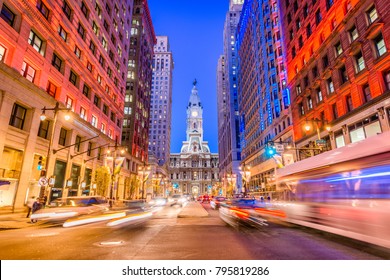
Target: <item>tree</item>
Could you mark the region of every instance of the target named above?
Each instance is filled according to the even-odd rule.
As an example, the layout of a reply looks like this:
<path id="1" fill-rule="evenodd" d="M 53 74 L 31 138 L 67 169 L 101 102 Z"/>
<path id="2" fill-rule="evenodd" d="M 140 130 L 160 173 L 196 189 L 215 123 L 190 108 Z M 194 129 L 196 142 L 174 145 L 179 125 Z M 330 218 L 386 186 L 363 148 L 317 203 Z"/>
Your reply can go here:
<path id="1" fill-rule="evenodd" d="M 136 176 L 134 175 L 129 176 L 131 177 L 126 177 L 125 182 L 125 198 L 128 199 L 134 199 L 135 197 L 138 184 L 138 181 Z"/>
<path id="2" fill-rule="evenodd" d="M 96 188 L 97 195 L 109 196 L 109 193 L 111 181 L 111 175 L 108 167 L 104 166 L 100 166 L 102 167 L 97 168 L 95 172 L 95 181 L 97 189 Z"/>

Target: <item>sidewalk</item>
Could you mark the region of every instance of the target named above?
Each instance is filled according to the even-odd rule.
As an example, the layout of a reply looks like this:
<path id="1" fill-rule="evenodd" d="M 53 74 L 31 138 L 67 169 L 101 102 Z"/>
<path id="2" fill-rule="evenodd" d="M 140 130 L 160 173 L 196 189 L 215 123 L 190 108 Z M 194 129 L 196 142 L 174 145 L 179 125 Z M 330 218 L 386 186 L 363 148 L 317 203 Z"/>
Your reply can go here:
<path id="1" fill-rule="evenodd" d="M 26 218 L 27 212 L 21 212 L 19 213 L 14 213 L 0 214 L 0 230 L 9 229 L 16 229 L 30 227 L 35 225 L 31 223 L 30 222 L 30 218 Z"/>
<path id="2" fill-rule="evenodd" d="M 30 222 L 30 218 L 26 218 L 27 212 L 11 213 L 0 213 L 0 230 L 13 229 L 17 229 L 30 227 L 36 225 L 31 223 Z M 177 217 L 180 218 L 207 217 L 210 215 L 208 213 L 199 202 L 193 201 L 184 206 L 178 214 Z"/>

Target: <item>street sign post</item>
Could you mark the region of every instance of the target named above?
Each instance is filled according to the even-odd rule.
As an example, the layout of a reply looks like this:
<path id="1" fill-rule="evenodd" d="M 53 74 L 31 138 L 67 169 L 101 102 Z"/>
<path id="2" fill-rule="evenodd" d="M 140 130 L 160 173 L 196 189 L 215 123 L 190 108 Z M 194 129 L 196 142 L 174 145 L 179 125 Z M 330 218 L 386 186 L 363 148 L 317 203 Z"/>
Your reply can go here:
<path id="1" fill-rule="evenodd" d="M 277 153 L 281 153 L 284 152 L 284 145 L 282 144 L 275 144 L 276 151 Z"/>
<path id="2" fill-rule="evenodd" d="M 39 186 L 44 187 L 48 185 L 48 179 L 45 177 L 40 177 L 40 179 L 38 181 Z"/>

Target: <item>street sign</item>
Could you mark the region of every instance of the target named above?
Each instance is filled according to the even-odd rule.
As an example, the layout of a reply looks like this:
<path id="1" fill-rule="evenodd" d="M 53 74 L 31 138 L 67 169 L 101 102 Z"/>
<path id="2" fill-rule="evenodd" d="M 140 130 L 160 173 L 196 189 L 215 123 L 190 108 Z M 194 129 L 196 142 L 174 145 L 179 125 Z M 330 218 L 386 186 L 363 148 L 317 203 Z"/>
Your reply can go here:
<path id="1" fill-rule="evenodd" d="M 46 177 L 42 177 L 38 180 L 38 184 L 42 187 L 48 186 L 47 185 L 48 183 L 48 179 Z"/>
<path id="2" fill-rule="evenodd" d="M 326 140 L 322 139 L 318 139 L 317 141 L 316 139 L 316 145 L 320 147 L 325 147 L 326 145 Z"/>
<path id="3" fill-rule="evenodd" d="M 284 151 L 284 145 L 282 144 L 275 144 L 276 151 L 279 153 L 285 152 Z"/>

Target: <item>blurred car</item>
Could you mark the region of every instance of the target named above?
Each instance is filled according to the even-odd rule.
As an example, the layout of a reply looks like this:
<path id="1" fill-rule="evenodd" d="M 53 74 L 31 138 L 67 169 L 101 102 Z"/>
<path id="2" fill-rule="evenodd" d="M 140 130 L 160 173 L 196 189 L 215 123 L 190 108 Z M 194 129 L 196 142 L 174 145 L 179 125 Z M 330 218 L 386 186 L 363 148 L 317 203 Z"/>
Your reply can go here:
<path id="1" fill-rule="evenodd" d="M 238 198 L 236 199 L 232 199 L 220 204 L 219 212 L 221 219 L 230 225 L 235 227 L 242 226 L 258 227 L 267 225 L 267 220 L 256 210 L 264 208 L 261 202 L 255 199 L 251 198 Z"/>
<path id="2" fill-rule="evenodd" d="M 166 199 L 168 198 L 160 197 L 155 197 L 153 198 L 149 201 L 149 204 L 152 206 L 164 206 L 166 205 L 168 200 Z"/>
<path id="3" fill-rule="evenodd" d="M 202 201 L 203 199 L 203 195 L 199 195 L 197 198 L 197 201 Z"/>
<path id="4" fill-rule="evenodd" d="M 211 209 L 212 208 L 216 210 L 219 209 L 220 205 L 221 202 L 225 202 L 226 201 L 226 197 L 220 196 L 216 196 L 218 197 L 214 197 L 210 202 Z"/>
<path id="5" fill-rule="evenodd" d="M 201 201 L 201 203 L 210 203 L 210 197 L 207 195 L 203 195 L 203 197 Z"/>
<path id="6" fill-rule="evenodd" d="M 172 196 L 169 201 L 169 205 L 171 206 L 176 205 L 180 205 L 182 207 L 187 203 L 187 199 L 183 196 L 179 194 L 176 194 Z"/>
<path id="7" fill-rule="evenodd" d="M 38 210 L 31 215 L 31 219 L 39 221 L 40 220 L 59 222 L 62 222 L 70 218 L 82 215 L 90 214 L 103 213 L 109 209 L 109 204 L 107 200 L 103 197 L 97 196 L 83 196 L 79 197 L 73 197 L 59 198 L 52 201 L 49 205 L 42 209 Z"/>

